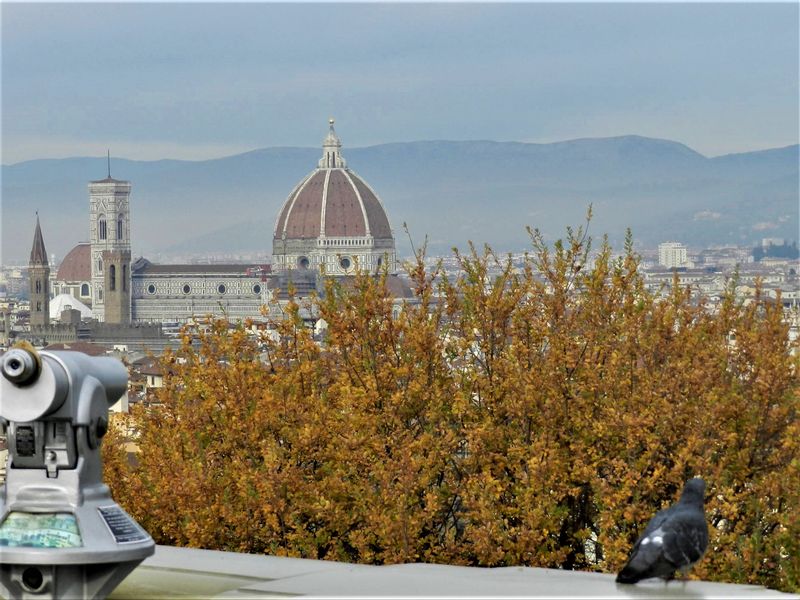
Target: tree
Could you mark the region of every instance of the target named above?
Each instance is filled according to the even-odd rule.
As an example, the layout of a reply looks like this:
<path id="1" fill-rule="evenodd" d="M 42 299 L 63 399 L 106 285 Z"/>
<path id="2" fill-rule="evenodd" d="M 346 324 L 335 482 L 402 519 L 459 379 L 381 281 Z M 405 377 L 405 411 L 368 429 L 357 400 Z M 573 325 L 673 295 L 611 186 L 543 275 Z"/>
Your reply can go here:
<path id="1" fill-rule="evenodd" d="M 707 509 L 712 531 L 709 555 L 696 567 L 694 576 L 798 590 L 800 460 L 798 360 L 789 344 L 780 304 L 760 296 L 746 307 L 736 302 L 732 288 L 719 306 L 711 307 L 676 284 L 665 297 L 647 292 L 629 236 L 623 257 L 615 258 L 606 239 L 594 253 L 582 227 L 551 247 L 533 230 L 531 253 L 519 265 L 487 248 L 455 254 L 463 276 L 448 275 L 440 265 L 428 273 L 422 250 L 408 269 L 418 299 L 395 315 L 385 272 L 378 277 L 360 273 L 346 286 L 329 281 L 324 298 L 311 300 L 329 327 L 323 345 L 315 344 L 292 301 L 274 339 L 222 321 L 187 329 L 181 347 L 161 358 L 172 373 L 149 405 L 135 407 L 132 418 L 140 452 L 134 466 L 121 459 L 118 433 L 110 436 L 106 467 L 116 499 L 162 543 L 370 563 L 425 561 L 487 566 L 522 565 L 614 571 L 624 563 L 628 549 L 654 511 L 674 501 L 686 478 L 702 474 L 709 486 Z"/>

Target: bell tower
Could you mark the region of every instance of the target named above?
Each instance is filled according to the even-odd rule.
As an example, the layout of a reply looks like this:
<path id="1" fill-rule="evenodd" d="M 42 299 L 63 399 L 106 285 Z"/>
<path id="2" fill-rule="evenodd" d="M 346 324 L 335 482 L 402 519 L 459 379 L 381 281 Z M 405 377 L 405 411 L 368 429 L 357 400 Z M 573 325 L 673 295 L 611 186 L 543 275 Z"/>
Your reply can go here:
<path id="1" fill-rule="evenodd" d="M 130 182 L 118 180 L 111 177 L 109 152 L 107 178 L 89 182 L 90 222 L 91 267 L 93 290 L 92 309 L 96 319 L 109 323 L 128 324 L 131 319 L 131 278 L 130 269 L 131 261 L 129 200 L 131 188 Z"/>
<path id="2" fill-rule="evenodd" d="M 29 262 L 30 310 L 30 326 L 49 326 L 49 311 L 50 289 L 49 282 L 50 270 L 37 211 L 36 216 L 36 223 L 32 248 Z"/>

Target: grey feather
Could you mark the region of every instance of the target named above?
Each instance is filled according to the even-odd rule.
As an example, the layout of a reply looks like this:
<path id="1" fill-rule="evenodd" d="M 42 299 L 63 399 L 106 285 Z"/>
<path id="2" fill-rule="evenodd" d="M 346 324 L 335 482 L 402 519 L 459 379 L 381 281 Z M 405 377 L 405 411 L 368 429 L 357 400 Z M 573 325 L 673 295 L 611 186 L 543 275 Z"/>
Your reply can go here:
<path id="1" fill-rule="evenodd" d="M 627 563 L 617 576 L 617 583 L 635 583 L 640 580 L 655 577 L 672 579 L 676 571 L 685 572 L 701 558 L 705 552 L 708 544 L 708 528 L 704 511 L 705 482 L 699 478 L 693 478 L 686 482 L 680 500 L 675 505 L 660 511 L 653 517 L 632 549 Z"/>

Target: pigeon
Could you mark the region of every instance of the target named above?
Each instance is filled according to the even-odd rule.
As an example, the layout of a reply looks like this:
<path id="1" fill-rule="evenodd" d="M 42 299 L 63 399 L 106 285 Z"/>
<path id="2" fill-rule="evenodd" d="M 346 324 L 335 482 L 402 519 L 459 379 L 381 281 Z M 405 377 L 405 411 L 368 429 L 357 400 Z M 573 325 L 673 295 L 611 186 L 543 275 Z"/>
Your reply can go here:
<path id="1" fill-rule="evenodd" d="M 642 535 L 632 548 L 628 562 L 615 579 L 617 583 L 632 584 L 644 579 L 658 577 L 667 580 L 673 579 L 676 571 L 680 570 L 684 575 L 703 555 L 707 548 L 709 535 L 704 510 L 705 481 L 699 477 L 687 480 L 678 503 L 657 513 L 648 524 Z"/>

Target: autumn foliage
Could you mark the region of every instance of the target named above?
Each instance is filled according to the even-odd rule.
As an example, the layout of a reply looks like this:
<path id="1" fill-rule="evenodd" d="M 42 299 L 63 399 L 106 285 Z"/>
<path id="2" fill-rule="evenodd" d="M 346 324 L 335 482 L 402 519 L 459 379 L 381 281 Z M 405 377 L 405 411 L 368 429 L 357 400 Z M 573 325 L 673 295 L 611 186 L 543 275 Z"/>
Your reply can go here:
<path id="1" fill-rule="evenodd" d="M 606 242 L 593 254 L 581 229 L 551 247 L 532 231 L 533 250 L 521 269 L 488 249 L 456 255 L 464 275 L 456 280 L 425 268 L 421 255 L 408 267 L 417 298 L 397 313 L 383 277 L 360 275 L 346 288 L 331 281 L 323 298 L 315 301 L 328 329 L 323 345 L 315 343 L 292 302 L 274 340 L 222 321 L 186 330 L 182 346 L 162 358 L 172 373 L 148 404 L 138 405 L 128 420 L 139 450 L 134 467 L 123 459 L 120 432 L 111 433 L 105 449 L 107 476 L 116 499 L 163 544 L 369 563 L 430 562 L 487 566 L 521 565 L 614 571 L 624 563 L 629 548 L 653 512 L 675 500 L 686 478 L 701 474 L 709 485 L 706 505 L 711 531 L 710 551 L 692 573 L 698 578 L 759 584 L 800 591 L 800 441 L 798 359 L 791 353 L 780 304 L 760 298 L 746 306 L 734 299 L 732 288 L 716 309 L 680 286 L 662 294 L 647 292 L 630 241 L 622 258 L 614 258 Z"/>

